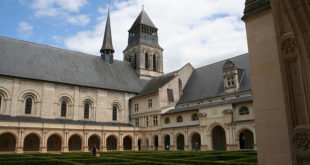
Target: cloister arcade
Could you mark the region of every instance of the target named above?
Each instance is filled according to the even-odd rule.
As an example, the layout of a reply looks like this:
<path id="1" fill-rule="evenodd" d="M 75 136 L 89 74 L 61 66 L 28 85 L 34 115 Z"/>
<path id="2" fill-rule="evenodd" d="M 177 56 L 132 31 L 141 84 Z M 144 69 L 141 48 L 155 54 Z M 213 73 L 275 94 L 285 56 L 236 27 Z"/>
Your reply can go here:
<path id="1" fill-rule="evenodd" d="M 176 132 L 172 134 L 168 132 L 164 133 L 160 133 L 156 132 L 152 135 L 140 133 L 131 133 L 127 134 L 121 133 L 83 133 L 85 134 L 77 133 L 71 133 L 67 132 L 63 134 L 59 133 L 50 133 L 44 132 L 40 135 L 38 131 L 28 132 L 20 132 L 19 134 L 11 132 L 2 132 L 0 135 L 0 152 L 14 152 L 18 153 L 29 152 L 87 152 L 95 145 L 99 151 L 111 151 L 116 150 L 120 151 L 125 150 L 229 150 L 233 149 L 228 147 L 227 132 L 223 127 L 218 125 L 211 129 L 211 134 L 203 136 L 201 132 L 195 131 L 188 133 L 184 133 L 184 131 Z M 237 147 L 235 149 L 255 149 L 255 141 L 253 132 L 249 129 L 240 129 L 236 134 L 237 139 L 235 139 Z"/>

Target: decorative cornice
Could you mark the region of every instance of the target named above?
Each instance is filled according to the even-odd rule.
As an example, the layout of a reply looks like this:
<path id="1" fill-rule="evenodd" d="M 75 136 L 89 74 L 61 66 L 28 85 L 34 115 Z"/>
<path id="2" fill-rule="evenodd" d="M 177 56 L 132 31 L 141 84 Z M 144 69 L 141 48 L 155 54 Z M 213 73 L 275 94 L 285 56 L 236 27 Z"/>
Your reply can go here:
<path id="1" fill-rule="evenodd" d="M 245 5 L 244 14 L 242 18 L 240 19 L 244 20 L 250 16 L 258 13 L 268 9 L 271 8 L 270 0 L 246 0 Z"/>

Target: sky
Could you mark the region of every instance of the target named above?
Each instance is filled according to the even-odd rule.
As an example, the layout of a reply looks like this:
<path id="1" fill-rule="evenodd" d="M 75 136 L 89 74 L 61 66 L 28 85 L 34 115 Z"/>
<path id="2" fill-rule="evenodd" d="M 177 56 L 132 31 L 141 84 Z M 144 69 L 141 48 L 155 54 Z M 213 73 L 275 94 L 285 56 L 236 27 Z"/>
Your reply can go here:
<path id="1" fill-rule="evenodd" d="M 163 56 L 165 73 L 180 69 L 184 64 L 191 63 L 195 68 L 203 66 L 248 52 L 245 28 L 245 24 L 241 19 L 243 12 L 245 0 L 110 0 L 110 6 L 111 22 L 113 45 L 115 50 L 114 59 L 123 60 L 123 51 L 127 45 L 129 29 L 141 11 L 143 5 L 146 12 L 158 29 L 159 44 L 164 49 Z M 0 28 L 0 36 L 18 39 L 95 55 L 99 56 L 104 34 L 106 17 L 109 5 L 109 0 L 0 0 L 0 19 L 2 22 Z"/>

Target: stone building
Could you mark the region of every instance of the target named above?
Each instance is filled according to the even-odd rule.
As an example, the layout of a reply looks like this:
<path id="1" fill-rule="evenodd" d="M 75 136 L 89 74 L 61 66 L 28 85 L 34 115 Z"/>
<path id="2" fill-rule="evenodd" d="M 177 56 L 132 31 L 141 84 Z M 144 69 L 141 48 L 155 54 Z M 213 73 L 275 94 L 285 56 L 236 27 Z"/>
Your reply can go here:
<path id="1" fill-rule="evenodd" d="M 245 54 L 199 68 L 193 68 L 189 63 L 174 72 L 163 74 L 163 50 L 158 43 L 158 30 L 143 9 L 129 31 L 128 45 L 124 52 L 124 61 L 113 60 L 114 47 L 113 49 L 110 21 L 110 15 L 108 14 L 102 48 L 100 49 L 101 57 L 13 39 L 0 36 L 0 152 L 53 152 L 88 151 L 90 146 L 95 145 L 100 151 L 115 150 L 188 150 L 196 149 L 205 150 L 227 150 L 256 149 L 254 114 L 251 90 L 249 63 L 249 56 Z"/>

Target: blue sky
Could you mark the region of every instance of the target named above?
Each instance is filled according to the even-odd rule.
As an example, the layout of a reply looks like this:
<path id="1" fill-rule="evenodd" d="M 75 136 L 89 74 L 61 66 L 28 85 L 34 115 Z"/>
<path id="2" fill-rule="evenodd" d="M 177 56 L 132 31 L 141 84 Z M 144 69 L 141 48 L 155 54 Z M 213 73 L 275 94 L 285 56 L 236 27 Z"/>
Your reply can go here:
<path id="1" fill-rule="evenodd" d="M 144 0 L 145 9 L 148 14 L 154 23 L 159 29 L 159 43 L 164 49 L 164 70 L 167 72 L 178 69 L 189 62 L 195 67 L 202 66 L 247 52 L 247 46 L 244 23 L 240 19 L 244 6 L 244 0 L 148 0 Z M 0 35 L 7 37 L 78 51 L 95 55 L 99 55 L 99 50 L 102 43 L 108 4 L 108 0 L 0 0 L 0 18 L 2 21 Z M 116 59 L 122 60 L 123 56 L 122 51 L 126 48 L 127 42 L 128 30 L 141 10 L 142 0 L 111 0 L 111 21 L 113 41 Z"/>

